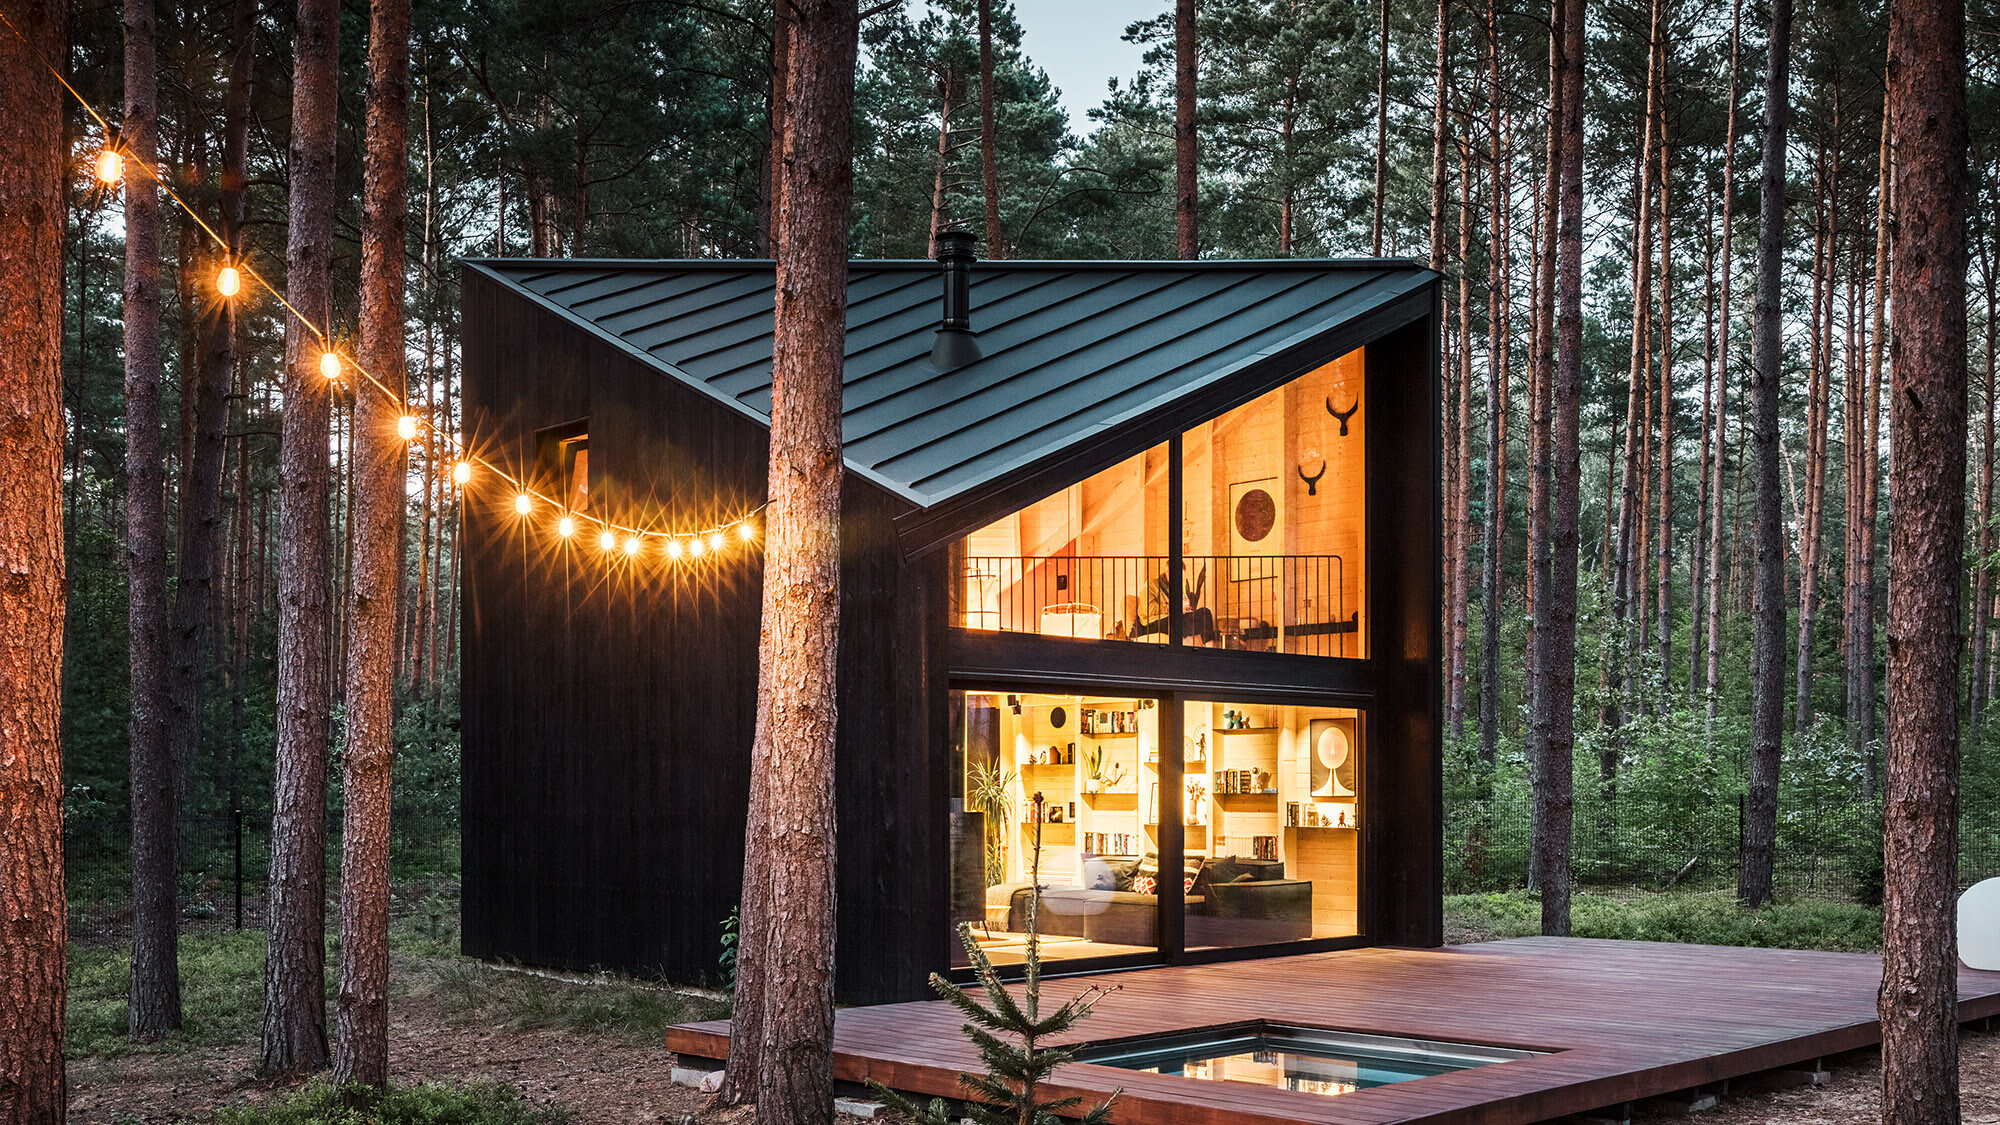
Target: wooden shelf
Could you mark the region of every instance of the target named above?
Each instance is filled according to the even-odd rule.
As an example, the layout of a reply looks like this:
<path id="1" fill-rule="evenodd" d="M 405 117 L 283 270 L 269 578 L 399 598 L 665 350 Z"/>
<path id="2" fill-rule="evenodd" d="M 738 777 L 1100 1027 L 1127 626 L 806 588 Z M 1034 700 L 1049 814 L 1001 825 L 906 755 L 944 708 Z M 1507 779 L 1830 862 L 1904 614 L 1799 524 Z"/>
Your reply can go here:
<path id="1" fill-rule="evenodd" d="M 1215 734 L 1223 735 L 1270 733 L 1279 731 L 1285 728 L 1274 726 L 1266 726 L 1264 727 L 1232 728 L 1210 728 Z"/>
<path id="2" fill-rule="evenodd" d="M 1280 794 L 1274 789 L 1259 791 L 1237 792 L 1224 791 L 1212 793 L 1211 796 L 1223 798 L 1236 798 L 1249 797 L 1274 799 Z"/>

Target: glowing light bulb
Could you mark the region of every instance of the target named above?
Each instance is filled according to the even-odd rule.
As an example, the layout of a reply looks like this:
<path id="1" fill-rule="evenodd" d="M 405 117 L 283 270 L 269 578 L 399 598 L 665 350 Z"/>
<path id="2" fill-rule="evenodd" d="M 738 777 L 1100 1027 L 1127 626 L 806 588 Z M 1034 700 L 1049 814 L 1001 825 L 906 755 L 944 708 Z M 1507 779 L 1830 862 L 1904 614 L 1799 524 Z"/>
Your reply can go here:
<path id="1" fill-rule="evenodd" d="M 337 380 L 341 377 L 342 367 L 341 360 L 337 353 L 329 350 L 321 355 L 320 368 L 323 377 L 329 380 Z"/>
<path id="2" fill-rule="evenodd" d="M 571 516 L 563 516 L 558 522 L 557 528 L 559 535 L 565 538 L 572 537 L 576 532 L 576 521 Z"/>
<path id="3" fill-rule="evenodd" d="M 514 507 L 517 514 L 526 515 L 532 510 L 532 500 L 527 494 L 523 493 L 517 495 L 514 502 Z"/>
<path id="4" fill-rule="evenodd" d="M 469 462 L 459 461 L 453 466 L 452 475 L 455 483 L 462 486 L 469 481 L 471 474 L 471 466 Z"/>
<path id="5" fill-rule="evenodd" d="M 705 547 L 703 540 L 697 536 L 689 539 L 688 546 L 688 550 L 691 557 L 699 558 L 704 553 Z"/>
<path id="6" fill-rule="evenodd" d="M 95 163 L 94 174 L 99 181 L 107 186 L 121 181 L 123 169 L 123 157 L 116 149 L 107 146 L 102 150 Z"/>
<path id="7" fill-rule="evenodd" d="M 666 553 L 670 559 L 680 559 L 685 551 L 681 540 L 677 538 L 668 538 L 666 545 Z"/>
<path id="8" fill-rule="evenodd" d="M 641 540 L 636 536 L 629 536 L 624 540 L 623 548 L 626 555 L 631 556 L 636 556 L 639 552 L 641 548 Z"/>
<path id="9" fill-rule="evenodd" d="M 746 520 L 738 525 L 737 529 L 739 537 L 746 542 L 754 540 L 756 533 L 755 526 Z"/>
<path id="10" fill-rule="evenodd" d="M 719 552 L 724 549 L 725 541 L 723 534 L 719 531 L 715 531 L 709 535 L 707 543 L 709 549 L 713 551 Z"/>
<path id="11" fill-rule="evenodd" d="M 409 441 L 416 437 L 418 430 L 418 422 L 414 416 L 405 415 L 399 418 L 397 424 L 397 431 L 402 440 Z"/>
<path id="12" fill-rule="evenodd" d="M 241 278 L 239 270 L 233 266 L 224 266 L 219 271 L 216 281 L 216 287 L 219 294 L 226 298 L 234 297 L 241 289 Z"/>
<path id="13" fill-rule="evenodd" d="M 606 530 L 599 535 L 599 544 L 601 549 L 607 552 L 612 551 L 616 546 L 616 537 L 613 532 Z"/>

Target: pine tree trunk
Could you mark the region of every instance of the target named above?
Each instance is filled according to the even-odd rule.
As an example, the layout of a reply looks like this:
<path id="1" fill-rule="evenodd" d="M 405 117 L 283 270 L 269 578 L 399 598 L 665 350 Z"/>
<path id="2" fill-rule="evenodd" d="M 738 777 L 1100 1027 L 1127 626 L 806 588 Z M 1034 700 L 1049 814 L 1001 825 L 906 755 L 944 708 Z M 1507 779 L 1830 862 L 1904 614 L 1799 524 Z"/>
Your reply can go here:
<path id="1" fill-rule="evenodd" d="M 1850 555 L 1846 616 L 1845 716 L 1848 751 L 1852 760 L 1863 769 L 1862 796 L 1872 806 L 1877 785 L 1874 753 L 1875 721 L 1874 637 L 1875 469 L 1879 452 L 1875 444 L 1875 392 L 1884 342 L 1882 321 L 1888 228 L 1887 220 L 1889 115 L 1884 112 L 1878 153 L 1877 216 L 1878 227 L 1874 278 L 1874 321 L 1869 331 L 1867 369 L 1859 370 L 1859 356 L 1849 411 L 1853 416 L 1849 427 L 1855 446 L 1845 487 L 1851 498 L 1848 509 L 1847 549 Z M 1988 360 L 1990 370 L 1993 353 L 1992 325 L 1989 315 Z"/>
<path id="2" fill-rule="evenodd" d="M 0 942 L 0 1055 L 0 1120 L 15 1125 L 62 1125 L 66 1118 L 65 1012 L 67 915 L 64 869 L 61 675 L 65 624 L 62 464 L 65 436 L 62 369 L 66 155 L 63 93 L 56 76 L 36 58 L 63 59 L 69 13 L 63 0 L 11 6 L 16 32 L 0 34 L 0 131 L 0 222 L 0 302 L 9 312 L 0 318 L 0 413 L 9 436 L 0 448 L 0 571 L 10 576 L 0 591 L 0 725 L 9 763 L 0 772 L 0 917 L 7 918 L 7 938 Z"/>
<path id="3" fill-rule="evenodd" d="M 1485 388 L 1487 409 L 1486 442 L 1488 471 L 1483 494 L 1483 550 L 1481 580 L 1481 666 L 1479 712 L 1481 763 L 1490 768 L 1498 759 L 1502 551 L 1504 522 L 1505 367 L 1507 343 L 1502 325 L 1506 307 L 1502 291 L 1509 249 L 1504 240 L 1506 201 L 1502 169 L 1504 160 L 1499 109 L 1501 100 L 1500 53 L 1497 0 L 1489 0 L 1486 15 L 1488 45 L 1489 95 L 1487 122 L 1490 136 L 1489 225 L 1488 343 Z"/>
<path id="4" fill-rule="evenodd" d="M 1703 627 L 1706 612 L 1709 511 L 1716 498 L 1710 487 L 1713 463 L 1720 451 L 1713 441 L 1716 412 L 1716 252 L 1714 190 L 1705 188 L 1703 201 L 1702 400 L 1699 467 L 1693 541 L 1689 557 L 1689 656 L 1686 706 L 1691 714 L 1698 706 L 1702 679 Z"/>
<path id="5" fill-rule="evenodd" d="M 1659 0 L 1652 0 L 1649 29 L 1646 86 L 1641 142 L 1634 171 L 1634 211 L 1632 245 L 1632 292 L 1625 434 L 1620 488 L 1618 534 L 1612 592 L 1612 644 L 1619 647 L 1606 661 L 1607 680 L 1599 723 L 1610 729 L 1622 724 L 1630 707 L 1638 676 L 1635 664 L 1639 657 L 1639 622 L 1643 615 L 1637 594 L 1642 585 L 1639 541 L 1645 504 L 1641 496 L 1647 428 L 1645 416 L 1649 380 L 1652 242 L 1652 157 L 1655 145 L 1656 81 L 1659 52 Z M 1607 787 L 1614 780 L 1615 758 L 1605 757 L 1602 771 Z M 1607 754 L 1615 745 L 1607 739 Z"/>
<path id="6" fill-rule="evenodd" d="M 1996 420 L 1996 346 L 2000 344 L 2000 287 L 1996 287 L 1989 242 L 1981 242 L 1985 315 L 1984 335 L 1984 413 L 1975 521 L 1978 532 L 1975 558 L 1979 561 L 1972 598 L 1972 667 L 1970 679 L 1970 718 L 1976 738 L 1983 729 L 1986 707 L 1991 701 L 1987 693 L 1993 588 L 1992 572 Z"/>
<path id="7" fill-rule="evenodd" d="M 1582 360 L 1583 185 L 1585 0 L 1557 0 L 1555 25 L 1561 32 L 1561 86 L 1556 99 L 1561 116 L 1560 257 L 1556 313 L 1559 356 L 1550 390 L 1549 583 L 1537 601 L 1536 670 L 1537 787 L 1534 796 L 1535 814 L 1542 827 L 1539 839 L 1543 934 L 1562 936 L 1570 931 L 1570 900 L 1577 575 L 1579 545 Z"/>
<path id="8" fill-rule="evenodd" d="M 295 29 L 286 299 L 299 313 L 287 318 L 280 473 L 277 714 L 268 910 L 270 927 L 260 1068 L 266 1074 L 290 1075 L 316 1072 L 329 1062 L 325 1024 L 325 826 L 329 731 L 331 553 L 327 456 L 332 395 L 318 371 L 322 344 L 315 330 L 329 321 L 333 215 L 339 9 L 334 0 L 299 0 Z"/>
<path id="9" fill-rule="evenodd" d="M 1705 729 L 1711 738 L 1720 707 L 1724 578 L 1722 562 L 1726 524 L 1722 501 L 1727 465 L 1733 283 L 1734 269 L 1733 236 L 1735 181 L 1735 157 L 1742 0 L 1733 0 L 1732 9 L 1728 106 L 1725 131 L 1722 213 L 1721 286 L 1717 355 L 1716 447 L 1711 487 L 1713 497 L 1709 540 L 1705 690 Z"/>
<path id="10" fill-rule="evenodd" d="M 1657 647 L 1659 708 L 1664 713 L 1671 693 L 1672 646 L 1672 573 L 1675 385 L 1674 371 L 1671 161 L 1667 105 L 1669 47 L 1663 33 L 1660 50 L 1657 111 L 1660 338 L 1658 356 L 1659 443 L 1657 473 L 1657 552 L 1655 560 L 1655 643 Z"/>
<path id="11" fill-rule="evenodd" d="M 839 598 L 840 493 L 843 475 L 840 410 L 844 348 L 847 236 L 852 191 L 851 120 L 859 21 L 855 0 L 802 0 L 795 8 L 790 87 L 797 94 L 784 139 L 783 239 L 779 242 L 772 426 L 758 713 L 753 744 L 737 985 L 728 1069 L 738 1090 L 753 1079 L 758 1120 L 766 1125 L 830 1121 L 832 1109 L 831 1049 L 835 926 L 834 756 L 836 715 L 835 668 Z M 771 748 L 786 747 L 782 766 Z"/>
<path id="12" fill-rule="evenodd" d="M 1176 0 L 1174 27 L 1175 99 L 1176 219 L 1177 254 L 1181 259 L 1192 260 L 1200 257 L 1197 221 L 1197 186 L 1198 148 L 1196 108 L 1198 70 L 1196 24 L 1196 0 Z"/>
<path id="13" fill-rule="evenodd" d="M 1384 253 L 1384 214 L 1387 172 L 1387 123 L 1388 115 L 1387 92 L 1389 68 L 1389 0 L 1378 0 L 1379 18 L 1375 161 L 1375 172 L 1372 215 L 1372 254 L 1380 258 Z"/>
<path id="14" fill-rule="evenodd" d="M 1880 434 L 1885 350 L 1888 340 L 1886 317 L 1891 266 L 1888 249 L 1890 218 L 1895 199 L 1889 115 L 1886 106 L 1878 162 L 1877 229 L 1871 340 L 1869 362 L 1866 447 L 1868 451 L 1862 519 L 1867 540 L 1862 557 L 1863 573 L 1857 580 L 1865 599 L 1863 614 L 1867 624 L 1861 631 L 1864 648 L 1858 660 L 1865 671 L 1862 706 L 1849 712 L 1860 719 L 1860 729 L 1850 732 L 1850 741 L 1864 759 L 1863 796 L 1872 805 L 1876 797 L 1879 771 L 1875 746 L 1877 707 L 1873 670 L 1874 665 L 1875 573 L 1877 542 L 1877 521 L 1880 492 Z"/>
<path id="15" fill-rule="evenodd" d="M 1795 731 L 1808 731 L 1814 720 L 1812 649 L 1820 598 L 1827 450 L 1833 356 L 1832 309 L 1837 258 L 1834 241 L 1837 224 L 1837 154 L 1824 152 L 1816 182 L 1821 205 L 1816 210 L 1821 216 L 1815 256 L 1812 313 L 1812 360 L 1808 382 L 1807 450 L 1807 488 L 1800 514 L 1800 591 L 1795 668 Z M 1837 132 L 1838 108 L 1834 113 Z"/>
<path id="16" fill-rule="evenodd" d="M 1782 371 L 1781 302 L 1784 234 L 1785 138 L 1789 112 L 1789 61 L 1792 14 L 1791 0 L 1773 0 L 1767 63 L 1753 339 L 1752 434 L 1756 500 L 1752 678 L 1751 769 L 1746 800 L 1738 896 L 1745 905 L 1757 906 L 1772 900 L 1778 786 L 1783 728 L 1785 665 L 1784 634 L 1786 622 L 1784 521 L 1779 475 L 1779 394 Z"/>
<path id="17" fill-rule="evenodd" d="M 128 1031 L 135 1042 L 151 1041 L 182 1025 L 178 962 L 177 857 L 180 785 L 168 740 L 165 447 L 163 433 L 158 190 L 153 173 L 158 164 L 154 0 L 127 0 L 124 7 L 125 101 L 121 140 L 129 155 L 125 180 L 126 269 L 124 299 L 125 408 L 127 447 L 127 576 L 129 588 L 130 726 L 133 922 Z"/>
<path id="18" fill-rule="evenodd" d="M 1469 673 L 1467 659 L 1472 546 L 1475 529 L 1471 511 L 1473 443 L 1470 302 L 1470 279 L 1464 266 L 1470 257 L 1472 225 L 1471 175 L 1466 145 L 1459 144 L 1458 234 L 1457 343 L 1454 357 L 1458 389 L 1457 412 L 1452 427 L 1456 466 L 1456 488 L 1446 517 L 1456 530 L 1457 549 L 1454 554 L 1449 589 L 1451 672 L 1447 701 L 1447 726 L 1451 739 L 1463 739 Z"/>
<path id="19" fill-rule="evenodd" d="M 1553 4 L 1549 52 L 1549 98 L 1539 219 L 1539 237 L 1530 400 L 1528 549 L 1531 571 L 1527 646 L 1528 770 L 1532 794 L 1528 883 L 1530 890 L 1539 893 L 1543 885 L 1541 863 L 1549 855 L 1545 816 L 1548 811 L 1541 798 L 1545 784 L 1541 773 L 1547 754 L 1551 715 L 1542 674 L 1545 666 L 1544 606 L 1551 582 L 1550 506 L 1551 458 L 1550 440 L 1551 410 L 1550 395 L 1556 363 L 1555 307 L 1564 115 L 1560 95 L 1562 80 L 1561 0 Z"/>
<path id="20" fill-rule="evenodd" d="M 1891 511 L 1897 526 L 1892 537 L 1888 648 L 1888 764 L 1884 830 L 1884 955 L 1878 1007 L 1883 1032 L 1882 1099 L 1884 1125 L 1954 1122 L 1959 1119 L 1956 923 L 1959 735 L 1957 716 L 1967 447 L 1967 64 L 1963 5 L 1949 0 L 1903 0 L 1890 10 L 1888 89 L 1898 212 L 1892 234 L 1894 263 Z"/>
<path id="21" fill-rule="evenodd" d="M 987 256 L 994 259 L 1006 259 L 1012 257 L 1001 216 L 1001 203 L 997 164 L 998 139 L 995 106 L 995 72 L 992 39 L 991 0 L 978 0 L 977 10 L 980 69 L 981 172 L 985 217 L 985 236 Z"/>
<path id="22" fill-rule="evenodd" d="M 405 386 L 404 277 L 409 97 L 410 0 L 371 0 L 370 13 L 358 360 L 376 384 L 357 378 L 354 416 L 356 524 L 351 534 L 355 566 L 348 614 L 342 846 L 335 1081 L 381 1087 L 388 1080 L 389 864 L 393 746 L 391 735 L 401 531 L 405 524 L 406 444 L 397 432 Z"/>

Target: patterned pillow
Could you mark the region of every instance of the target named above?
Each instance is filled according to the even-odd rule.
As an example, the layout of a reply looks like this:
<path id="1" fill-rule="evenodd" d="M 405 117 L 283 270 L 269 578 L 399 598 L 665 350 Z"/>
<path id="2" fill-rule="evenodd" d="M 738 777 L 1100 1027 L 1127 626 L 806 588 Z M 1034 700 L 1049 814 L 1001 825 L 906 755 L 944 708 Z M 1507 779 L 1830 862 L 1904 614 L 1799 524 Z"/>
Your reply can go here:
<path id="1" fill-rule="evenodd" d="M 1152 875 L 1133 876 L 1130 887 L 1131 892 L 1146 895 L 1156 894 L 1157 889 L 1157 879 Z"/>

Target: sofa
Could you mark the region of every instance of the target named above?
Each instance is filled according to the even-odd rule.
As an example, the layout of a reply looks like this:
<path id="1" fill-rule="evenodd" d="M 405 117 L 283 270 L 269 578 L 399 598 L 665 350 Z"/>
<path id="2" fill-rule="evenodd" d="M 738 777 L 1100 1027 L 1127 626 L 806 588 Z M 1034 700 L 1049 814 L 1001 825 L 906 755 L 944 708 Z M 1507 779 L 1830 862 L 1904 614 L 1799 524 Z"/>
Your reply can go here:
<path id="1" fill-rule="evenodd" d="M 1312 928 L 1312 883 L 1283 877 L 1279 862 L 1193 857 L 1185 876 L 1185 926 L 1188 945 L 1250 945 L 1310 938 Z M 1072 937 L 1108 944 L 1150 947 L 1159 945 L 1157 894 L 1131 888 L 1136 881 L 1143 888 L 1152 857 L 1087 857 L 1083 878 L 1089 885 L 1043 882 L 1038 921 L 1042 935 Z M 986 889 L 986 930 L 1026 932 L 1031 884 L 1022 881 L 999 884 Z M 1092 864 L 1093 860 L 1110 869 L 1110 880 Z"/>

